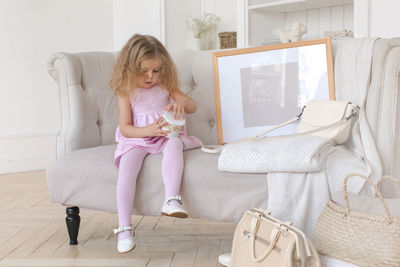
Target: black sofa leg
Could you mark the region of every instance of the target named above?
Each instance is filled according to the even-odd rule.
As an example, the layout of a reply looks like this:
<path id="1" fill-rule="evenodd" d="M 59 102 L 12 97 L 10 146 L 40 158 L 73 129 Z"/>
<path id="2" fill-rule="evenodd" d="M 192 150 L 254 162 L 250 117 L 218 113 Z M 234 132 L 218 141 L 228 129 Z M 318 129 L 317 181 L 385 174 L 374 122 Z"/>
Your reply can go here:
<path id="1" fill-rule="evenodd" d="M 67 217 L 66 218 L 66 223 L 70 239 L 70 245 L 77 245 L 78 243 L 77 239 L 79 230 L 80 223 L 79 208 L 80 207 L 67 207 L 66 210 Z"/>

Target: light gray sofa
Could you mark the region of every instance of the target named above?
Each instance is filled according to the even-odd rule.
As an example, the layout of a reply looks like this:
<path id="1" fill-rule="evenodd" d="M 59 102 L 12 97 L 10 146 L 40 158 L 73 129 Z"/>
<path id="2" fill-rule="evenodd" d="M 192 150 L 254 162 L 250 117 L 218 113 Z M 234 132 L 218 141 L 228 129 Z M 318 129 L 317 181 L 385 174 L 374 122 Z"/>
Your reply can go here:
<path id="1" fill-rule="evenodd" d="M 57 140 L 57 160 L 47 171 L 48 184 L 52 201 L 67 206 L 68 221 L 71 244 L 76 244 L 76 237 L 79 226 L 79 207 L 112 212 L 116 212 L 116 186 L 118 169 L 114 166 L 113 159 L 115 148 L 114 136 L 117 125 L 117 98 L 108 85 L 116 54 L 106 52 L 56 53 L 48 61 L 48 71 L 56 82 L 60 97 L 61 115 L 61 128 Z M 181 193 L 185 208 L 191 217 L 223 221 L 237 222 L 245 210 L 255 207 L 267 208 L 267 179 L 265 174 L 240 174 L 217 171 L 218 155 L 205 153 L 197 149 L 184 152 L 185 164 Z M 381 39 L 376 44 L 373 58 L 371 83 L 381 84 L 379 91 L 370 93 L 367 102 L 367 115 L 381 155 L 384 167 L 384 173 L 400 177 L 400 151 L 399 146 L 400 106 L 399 95 L 400 39 Z M 195 135 L 206 144 L 216 144 L 215 110 L 212 63 L 212 51 L 188 52 L 173 55 L 181 80 L 181 89 L 188 94 L 197 102 L 198 108 L 197 112 L 188 116 L 187 128 L 190 135 Z M 139 175 L 133 210 L 134 214 L 151 215 L 159 215 L 164 198 L 164 192 L 161 176 L 161 155 L 149 155 L 145 160 Z M 340 44 L 341 40 L 334 40 L 333 45 L 334 54 Z M 389 186 L 384 190 L 391 190 Z"/>

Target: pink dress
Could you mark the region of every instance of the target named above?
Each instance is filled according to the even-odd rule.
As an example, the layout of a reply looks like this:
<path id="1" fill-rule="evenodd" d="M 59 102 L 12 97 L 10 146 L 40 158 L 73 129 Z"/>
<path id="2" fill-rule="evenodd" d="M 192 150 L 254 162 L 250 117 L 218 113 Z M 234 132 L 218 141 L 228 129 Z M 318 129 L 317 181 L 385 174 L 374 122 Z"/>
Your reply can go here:
<path id="1" fill-rule="evenodd" d="M 166 107 L 170 102 L 169 92 L 157 85 L 156 85 L 148 89 L 138 88 L 130 95 L 132 115 L 132 125 L 139 127 L 145 127 L 155 122 L 159 118 Z M 119 167 L 120 160 L 123 155 L 134 148 L 142 149 L 151 154 L 156 154 L 161 153 L 168 139 L 167 137 L 159 136 L 140 138 L 125 138 L 120 131 L 119 127 L 117 127 L 116 134 L 116 140 L 118 144 L 114 157 L 114 161 L 117 167 Z M 199 139 L 193 136 L 187 136 L 186 129 L 183 129 L 179 136 L 182 141 L 184 150 L 200 147 L 202 143 Z"/>

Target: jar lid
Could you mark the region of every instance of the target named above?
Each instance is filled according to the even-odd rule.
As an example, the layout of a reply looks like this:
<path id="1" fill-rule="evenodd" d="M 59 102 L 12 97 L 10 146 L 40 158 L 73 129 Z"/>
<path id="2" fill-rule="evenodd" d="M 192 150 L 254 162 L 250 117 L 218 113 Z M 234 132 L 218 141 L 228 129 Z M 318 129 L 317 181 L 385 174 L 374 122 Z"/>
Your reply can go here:
<path id="1" fill-rule="evenodd" d="M 170 112 L 164 111 L 162 114 L 163 119 L 168 123 L 174 125 L 181 126 L 185 125 L 186 121 L 185 118 L 180 120 L 174 119 L 173 115 L 173 111 L 168 111 Z"/>

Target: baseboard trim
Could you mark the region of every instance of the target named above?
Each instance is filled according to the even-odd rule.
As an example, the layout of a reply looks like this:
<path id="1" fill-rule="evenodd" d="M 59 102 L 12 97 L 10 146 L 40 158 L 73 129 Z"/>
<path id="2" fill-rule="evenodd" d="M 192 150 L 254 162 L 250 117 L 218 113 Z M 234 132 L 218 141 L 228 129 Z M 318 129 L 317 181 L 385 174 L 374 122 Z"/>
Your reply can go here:
<path id="1" fill-rule="evenodd" d="M 30 171 L 47 169 L 51 164 L 51 163 L 55 161 L 54 155 L 49 155 L 47 156 L 35 157 L 31 157 L 15 159 L 10 160 L 0 161 L 0 174 L 6 174 L 22 172 Z"/>
<path id="2" fill-rule="evenodd" d="M 55 136 L 60 132 L 56 130 L 51 130 L 49 131 L 35 132 L 17 133 L 6 133 L 0 134 L 0 140 L 16 139 L 23 138 L 45 137 L 53 137 Z"/>
<path id="3" fill-rule="evenodd" d="M 4 174 L 37 170 L 46 169 L 56 158 L 55 153 L 56 139 L 55 134 L 52 130 L 47 132 L 35 133 L 9 134 L 0 136 L 0 174 Z"/>

